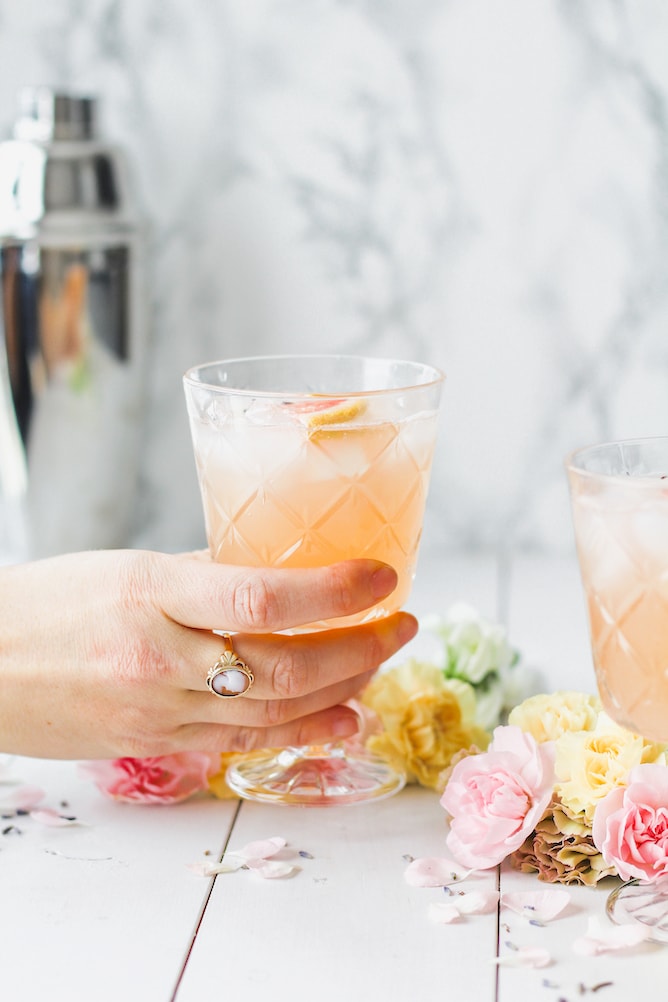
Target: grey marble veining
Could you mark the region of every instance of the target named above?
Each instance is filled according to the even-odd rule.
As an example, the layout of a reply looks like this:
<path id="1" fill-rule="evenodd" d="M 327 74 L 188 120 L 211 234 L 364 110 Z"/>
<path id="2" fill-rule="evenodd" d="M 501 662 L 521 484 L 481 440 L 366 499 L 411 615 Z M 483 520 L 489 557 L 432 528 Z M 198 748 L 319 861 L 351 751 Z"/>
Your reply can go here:
<path id="1" fill-rule="evenodd" d="M 14 116 L 16 90 L 23 84 L 44 83 L 97 93 L 103 101 L 105 130 L 129 150 L 150 231 L 151 327 L 148 415 L 144 436 L 144 471 L 134 543 L 170 549 L 200 545 L 204 535 L 180 380 L 188 365 L 226 355 L 306 350 L 424 357 L 449 375 L 426 529 L 433 544 L 509 551 L 517 547 L 564 549 L 573 545 L 562 458 L 572 448 L 598 439 L 668 433 L 668 59 L 668 7 L 659 0 L 614 0 L 592 4 L 571 0 L 418 0 L 189 0 L 0 0 L 0 131 L 7 134 Z"/>

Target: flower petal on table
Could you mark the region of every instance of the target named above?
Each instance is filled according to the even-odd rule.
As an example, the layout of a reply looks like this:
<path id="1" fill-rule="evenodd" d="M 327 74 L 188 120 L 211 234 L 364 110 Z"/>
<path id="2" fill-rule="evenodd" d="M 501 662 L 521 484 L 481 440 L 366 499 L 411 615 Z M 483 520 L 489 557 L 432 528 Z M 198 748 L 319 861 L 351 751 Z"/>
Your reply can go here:
<path id="1" fill-rule="evenodd" d="M 501 905 L 526 918 L 532 922 L 540 924 L 551 921 L 564 910 L 569 903 L 571 898 L 570 893 L 564 889 L 504 893 L 501 898 Z"/>
<path id="2" fill-rule="evenodd" d="M 250 859 L 245 863 L 249 870 L 261 877 L 267 879 L 274 879 L 289 876 L 297 872 L 299 868 L 287 862 L 263 859 Z"/>
<path id="3" fill-rule="evenodd" d="M 477 891 L 461 894 L 455 894 L 445 902 L 433 903 L 429 906 L 428 914 L 432 921 L 445 924 L 458 920 L 462 916 L 488 913 L 496 910 L 499 898 L 498 891 Z"/>
<path id="4" fill-rule="evenodd" d="M 501 956 L 496 958 L 494 962 L 500 966 L 519 967 L 527 967 L 536 969 L 546 967 L 550 965 L 552 961 L 552 957 L 548 951 L 541 947 L 520 947 L 512 952 L 505 953 Z"/>
<path id="5" fill-rule="evenodd" d="M 3 789 L 0 793 L 0 810 L 29 810 L 36 806 L 45 796 L 45 791 L 37 787 L 26 785 L 22 785 L 11 789 Z"/>
<path id="6" fill-rule="evenodd" d="M 225 852 L 220 862 L 200 862 L 189 864 L 187 868 L 200 875 L 209 877 L 227 873 L 235 872 L 242 868 L 251 870 L 259 875 L 268 879 L 288 876 L 299 868 L 289 863 L 274 860 L 269 861 L 268 857 L 273 856 L 287 845 L 286 840 L 280 837 L 273 837 L 265 840 L 258 840 L 250 843 L 238 850 Z"/>
<path id="7" fill-rule="evenodd" d="M 462 914 L 485 914 L 496 910 L 499 900 L 499 892 L 495 890 L 487 891 L 474 891 L 463 894 L 457 895 L 454 901 L 455 906 L 459 908 Z"/>
<path id="8" fill-rule="evenodd" d="M 187 869 L 198 875 L 208 877 L 215 876 L 221 874 L 235 872 L 246 865 L 246 860 L 241 857 L 234 857 L 230 854 L 219 862 L 197 862 L 186 865 Z"/>
<path id="9" fill-rule="evenodd" d="M 446 886 L 464 879 L 473 871 L 469 869 L 464 869 L 452 859 L 444 857 L 424 857 L 415 859 L 411 862 L 404 872 L 405 881 L 411 886 L 434 887 Z"/>
<path id="10" fill-rule="evenodd" d="M 430 920 L 439 924 L 450 924 L 459 920 L 463 915 L 454 903 L 433 903 L 429 905 L 428 914 Z"/>
<path id="11" fill-rule="evenodd" d="M 276 854 L 287 845 L 286 839 L 279 837 L 272 837 L 267 839 L 254 841 L 249 843 L 242 848 L 233 852 L 233 855 L 242 857 L 247 860 L 253 860 L 266 859 Z"/>
<path id="12" fill-rule="evenodd" d="M 81 824 L 76 818 L 66 817 L 60 814 L 52 808 L 42 808 L 30 811 L 30 817 L 39 823 L 47 826 L 54 827 L 77 826 Z"/>
<path id="13" fill-rule="evenodd" d="M 639 924 L 631 924 L 620 926 L 603 926 L 597 916 L 591 916 L 588 921 L 588 928 L 585 936 L 578 938 L 573 944 L 574 952 L 581 955 L 592 956 L 633 948 L 643 943 L 649 938 L 651 930 Z"/>

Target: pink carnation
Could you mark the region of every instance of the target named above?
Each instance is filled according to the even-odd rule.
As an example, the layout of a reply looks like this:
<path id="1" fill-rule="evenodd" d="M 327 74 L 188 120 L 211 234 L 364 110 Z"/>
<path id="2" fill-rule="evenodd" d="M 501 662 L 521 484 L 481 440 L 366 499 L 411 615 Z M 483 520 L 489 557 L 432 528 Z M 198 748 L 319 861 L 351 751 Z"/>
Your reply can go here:
<path id="1" fill-rule="evenodd" d="M 538 744 L 531 735 L 514 726 L 497 727 L 487 752 L 466 757 L 456 764 L 440 802 L 451 817 L 447 846 L 451 854 L 460 864 L 473 869 L 486 869 L 496 865 L 512 852 L 519 848 L 541 818 L 552 797 L 554 782 L 554 746 L 549 742 Z"/>
<path id="2" fill-rule="evenodd" d="M 645 881 L 653 881 L 668 873 L 668 768 L 657 764 L 641 764 L 630 770 L 628 787 L 614 789 L 601 800 L 595 811 L 592 832 L 593 840 L 607 864 L 613 866 L 622 879 L 640 878 Z"/>
<path id="3" fill-rule="evenodd" d="M 86 776 L 94 781 L 100 791 L 116 800 L 133 803 L 156 804 L 170 804 L 182 801 L 200 791 L 207 789 L 209 776 L 215 775 L 220 766 L 220 755 L 194 752 L 182 752 L 171 755 L 141 758 L 124 757 L 113 760 L 90 761 L 82 764 L 81 769 Z"/>

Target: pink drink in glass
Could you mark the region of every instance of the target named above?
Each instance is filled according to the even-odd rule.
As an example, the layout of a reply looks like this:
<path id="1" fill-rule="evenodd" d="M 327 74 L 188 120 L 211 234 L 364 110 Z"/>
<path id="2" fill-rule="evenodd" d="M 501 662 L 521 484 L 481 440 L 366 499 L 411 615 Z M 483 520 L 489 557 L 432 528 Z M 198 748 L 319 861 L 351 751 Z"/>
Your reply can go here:
<path id="1" fill-rule="evenodd" d="M 568 467 L 576 541 L 588 610 L 593 656 L 599 691 L 607 712 L 621 725 L 652 740 L 668 742 L 668 439 L 650 439 L 600 445 L 579 451 L 570 458 Z"/>
<path id="2" fill-rule="evenodd" d="M 388 615 L 399 609 L 407 598 L 414 575 L 435 440 L 442 376 L 436 369 L 416 363 L 342 356 L 284 356 L 213 363 L 188 372 L 184 382 L 210 552 L 215 560 L 240 566 L 301 568 L 323 566 L 348 558 L 372 558 L 386 562 L 397 570 L 399 585 L 386 600 L 358 615 L 299 627 L 300 632 L 346 626 Z M 243 797 L 294 803 L 350 803 L 394 793 L 402 783 L 383 762 L 355 770 L 339 748 L 334 769 L 330 752 L 288 749 L 264 792 L 256 774 L 256 756 L 249 758 L 252 779 L 239 780 L 240 765 L 230 781 Z"/>

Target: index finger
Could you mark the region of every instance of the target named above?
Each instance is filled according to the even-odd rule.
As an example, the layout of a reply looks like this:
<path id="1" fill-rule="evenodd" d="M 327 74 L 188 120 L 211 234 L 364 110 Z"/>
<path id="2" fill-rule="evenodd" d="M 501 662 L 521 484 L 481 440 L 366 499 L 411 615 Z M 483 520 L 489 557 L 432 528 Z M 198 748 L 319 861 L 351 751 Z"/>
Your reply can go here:
<path id="1" fill-rule="evenodd" d="M 289 569 L 236 567 L 204 560 L 194 555 L 164 557 L 171 565 L 164 564 L 157 585 L 156 597 L 165 614 L 180 624 L 198 629 L 255 632 L 272 632 L 296 627 L 319 620 L 343 617 L 365 610 L 392 592 L 397 584 L 397 573 L 385 563 L 371 559 L 349 560 L 319 568 Z"/>

